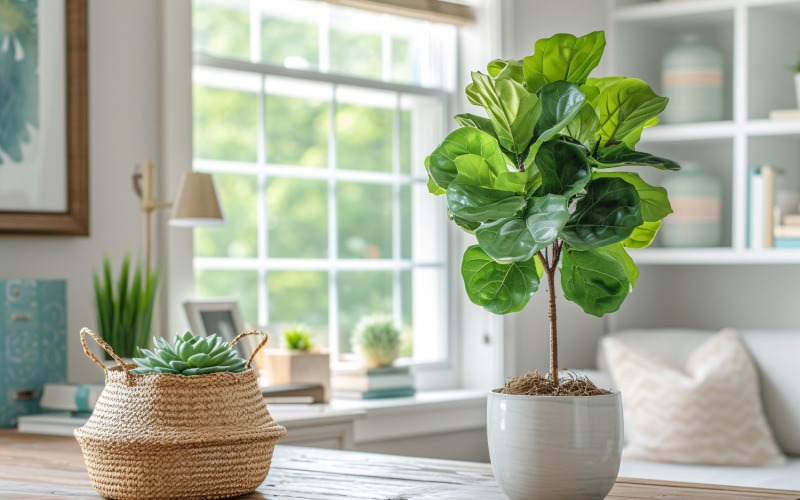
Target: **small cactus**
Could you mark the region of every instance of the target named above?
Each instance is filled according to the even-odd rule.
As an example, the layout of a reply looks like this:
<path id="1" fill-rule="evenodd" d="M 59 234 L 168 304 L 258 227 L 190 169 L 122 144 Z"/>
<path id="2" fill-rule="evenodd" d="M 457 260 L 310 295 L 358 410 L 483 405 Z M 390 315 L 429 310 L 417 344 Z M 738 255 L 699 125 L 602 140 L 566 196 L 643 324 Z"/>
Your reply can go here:
<path id="1" fill-rule="evenodd" d="M 246 361 L 240 357 L 237 351 L 215 334 L 207 337 L 194 336 L 188 331 L 183 334 L 176 334 L 172 346 L 162 338 L 155 339 L 156 349 L 152 351 L 145 349 L 140 350 L 144 358 L 133 358 L 137 368 L 130 371 L 135 374 L 159 373 L 164 374 L 197 375 L 221 372 L 240 372 L 246 370 Z"/>
<path id="2" fill-rule="evenodd" d="M 311 339 L 312 334 L 309 328 L 302 325 L 297 325 L 287 328 L 284 332 L 284 338 L 287 349 L 294 350 L 307 351 L 313 347 L 313 343 Z"/>
<path id="3" fill-rule="evenodd" d="M 391 366 L 399 354 L 402 340 L 400 331 L 395 327 L 392 317 L 388 315 L 376 315 L 363 318 L 358 324 L 355 331 L 353 341 L 358 347 L 368 367 L 374 368 Z"/>

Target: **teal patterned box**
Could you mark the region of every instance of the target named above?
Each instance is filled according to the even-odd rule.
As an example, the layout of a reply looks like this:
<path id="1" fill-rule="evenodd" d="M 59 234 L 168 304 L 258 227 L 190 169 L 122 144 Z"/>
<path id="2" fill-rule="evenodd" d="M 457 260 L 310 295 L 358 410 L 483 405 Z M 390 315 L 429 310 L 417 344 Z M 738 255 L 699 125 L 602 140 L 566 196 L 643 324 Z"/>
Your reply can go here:
<path id="1" fill-rule="evenodd" d="M 39 399 L 43 385 L 47 383 L 66 383 L 67 356 L 66 335 L 66 282 L 62 280 L 0 280 L 0 369 L 0 427 L 16 426 L 16 417 L 20 415 L 40 413 Z"/>

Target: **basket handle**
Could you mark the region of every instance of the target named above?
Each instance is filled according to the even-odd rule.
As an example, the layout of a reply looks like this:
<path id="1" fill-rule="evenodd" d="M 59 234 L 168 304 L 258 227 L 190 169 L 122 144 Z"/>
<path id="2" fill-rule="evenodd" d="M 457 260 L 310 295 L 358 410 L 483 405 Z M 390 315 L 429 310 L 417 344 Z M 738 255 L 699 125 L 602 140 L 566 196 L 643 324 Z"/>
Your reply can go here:
<path id="1" fill-rule="evenodd" d="M 118 364 L 124 372 L 127 379 L 130 379 L 132 376 L 126 364 L 113 350 L 109 344 L 108 344 L 93 331 L 90 328 L 83 327 L 80 332 L 81 343 L 86 355 L 105 371 L 107 370 L 107 367 L 92 353 L 87 344 L 86 339 L 87 334 L 93 338 L 97 344 L 107 352 Z"/>
<path id="2" fill-rule="evenodd" d="M 232 348 L 236 344 L 243 338 L 250 335 L 261 335 L 263 338 L 253 351 L 247 362 L 246 367 L 250 368 L 252 361 L 260 349 L 265 346 L 268 340 L 268 333 L 261 331 L 249 331 L 251 332 L 242 333 L 236 336 L 233 341 L 231 341 L 230 345 Z"/>

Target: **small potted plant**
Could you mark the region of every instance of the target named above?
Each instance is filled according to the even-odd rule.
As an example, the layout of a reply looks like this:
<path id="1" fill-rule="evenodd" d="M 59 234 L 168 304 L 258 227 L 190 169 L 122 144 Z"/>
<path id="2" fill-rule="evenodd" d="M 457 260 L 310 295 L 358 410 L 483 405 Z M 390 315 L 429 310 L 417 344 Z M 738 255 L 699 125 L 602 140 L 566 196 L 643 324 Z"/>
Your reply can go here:
<path id="1" fill-rule="evenodd" d="M 357 325 L 353 337 L 353 343 L 368 368 L 383 368 L 392 366 L 399 355 L 402 341 L 401 332 L 395 325 L 391 315 L 374 315 L 362 318 Z"/>
<path id="2" fill-rule="evenodd" d="M 272 420 L 261 393 L 255 372 L 250 366 L 253 357 L 244 361 L 233 347 L 245 335 L 260 334 L 263 338 L 255 352 L 266 344 L 267 336 L 259 331 L 242 334 L 229 343 L 216 336 L 200 337 L 187 332 L 176 336 L 172 345 L 158 338 L 154 350 L 141 349 L 143 357 L 134 359 L 134 363 L 125 363 L 104 340 L 85 327 L 80 334 L 85 354 L 105 370 L 106 384 L 87 423 L 75 432 L 94 488 L 104 497 L 118 499 L 178 498 L 188 499 L 223 498 L 251 493 L 263 482 L 269 470 L 275 443 L 287 431 Z M 85 335 L 91 336 L 119 365 L 107 368 L 88 348 Z"/>
<path id="3" fill-rule="evenodd" d="M 137 354 L 139 348 L 150 347 L 152 338 L 151 326 L 158 283 L 158 275 L 153 271 L 145 273 L 138 264 L 131 270 L 130 258 L 127 254 L 123 260 L 119 276 L 115 281 L 109 259 L 104 258 L 102 277 L 94 272 L 93 277 L 95 293 L 95 307 L 97 315 L 97 330 L 100 335 L 120 357 L 129 360 Z M 106 359 L 111 360 L 109 355 Z"/>
<path id="4" fill-rule="evenodd" d="M 637 282 L 639 273 L 627 249 L 648 247 L 671 208 L 664 188 L 650 185 L 637 174 L 616 167 L 647 166 L 663 170 L 679 170 L 676 162 L 635 150 L 643 129 L 656 123 L 668 100 L 655 94 L 643 80 L 619 76 L 590 79 L 590 72 L 599 64 L 606 43 L 603 31 L 579 37 L 563 33 L 536 42 L 533 54 L 520 60 L 497 60 L 489 63 L 486 74 L 475 72 L 465 91 L 470 102 L 487 110 L 488 118 L 471 114 L 455 116 L 461 127 L 449 134 L 425 161 L 431 193 L 446 196 L 449 217 L 462 229 L 475 235 L 478 243 L 466 249 L 460 270 L 470 300 L 496 315 L 521 311 L 546 278 L 549 304 L 550 368 L 546 376 L 535 373 L 510 379 L 504 387 L 488 393 L 488 439 L 493 472 L 503 491 L 513 499 L 604 498 L 616 482 L 622 447 L 622 414 L 620 392 L 599 389 L 586 379 L 559 375 L 556 309 L 556 275 L 560 273 L 562 294 L 596 317 L 618 310 Z"/>
<path id="5" fill-rule="evenodd" d="M 283 334 L 285 349 L 268 349 L 264 351 L 263 359 L 270 384 L 320 384 L 323 388 L 323 400 L 327 403 L 330 399 L 330 358 L 328 353 L 316 347 L 312 341 L 313 333 L 309 327 L 302 325 L 295 325 L 287 328 Z"/>

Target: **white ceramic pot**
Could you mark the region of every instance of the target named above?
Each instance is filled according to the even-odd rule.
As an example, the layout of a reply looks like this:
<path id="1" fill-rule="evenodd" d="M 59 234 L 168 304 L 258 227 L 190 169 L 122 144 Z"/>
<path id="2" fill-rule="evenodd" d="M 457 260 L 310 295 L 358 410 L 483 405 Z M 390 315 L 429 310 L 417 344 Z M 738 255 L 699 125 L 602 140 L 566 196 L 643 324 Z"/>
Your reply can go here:
<path id="1" fill-rule="evenodd" d="M 487 422 L 488 442 L 493 473 L 503 492 L 512 500 L 585 500 L 605 498 L 614 485 L 619 470 L 623 441 L 623 420 L 620 393 L 616 390 L 611 395 L 580 397 L 529 396 L 501 394 L 497 388 L 489 393 Z"/>

